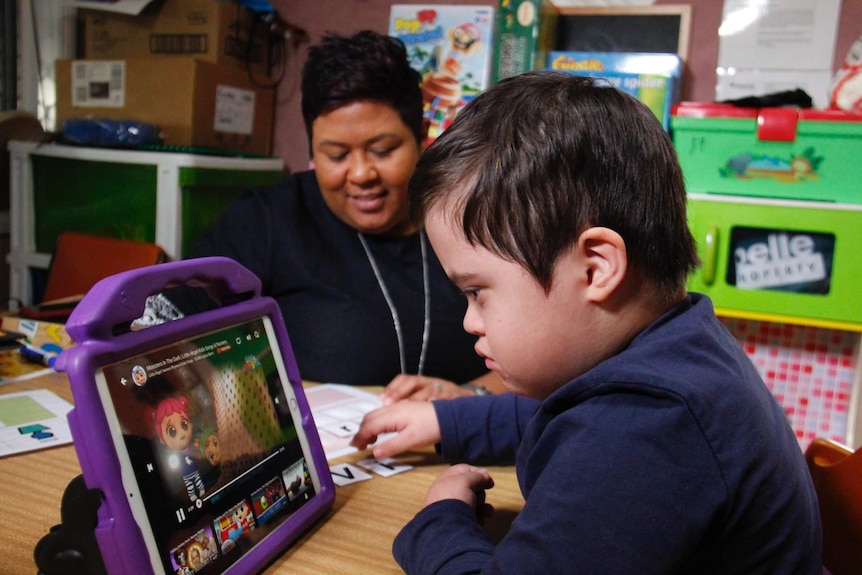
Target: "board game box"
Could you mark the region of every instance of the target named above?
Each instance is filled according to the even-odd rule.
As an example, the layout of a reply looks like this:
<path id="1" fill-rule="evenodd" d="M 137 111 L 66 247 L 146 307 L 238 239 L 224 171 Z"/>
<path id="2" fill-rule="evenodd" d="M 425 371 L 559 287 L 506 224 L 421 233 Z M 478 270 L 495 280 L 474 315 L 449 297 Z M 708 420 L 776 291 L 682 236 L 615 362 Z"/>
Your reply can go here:
<path id="1" fill-rule="evenodd" d="M 422 89 L 429 144 L 451 123 L 459 110 L 480 92 L 489 86 L 491 74 L 491 57 L 494 27 L 494 7 L 481 5 L 393 4 L 390 10 L 389 34 L 405 43 L 411 66 L 422 74 Z"/>
<path id="2" fill-rule="evenodd" d="M 669 53 L 634 53 L 553 51 L 548 55 L 547 68 L 579 75 L 603 78 L 609 84 L 636 97 L 651 109 L 667 132 L 670 126 L 671 107 L 679 101 L 682 61 L 678 55 Z"/>
<path id="3" fill-rule="evenodd" d="M 506 77 L 517 75 L 528 70 L 545 68 L 547 53 L 552 51 L 555 45 L 559 15 L 557 8 L 548 0 L 498 0 L 496 15 L 496 35 L 493 50 L 493 84 Z"/>

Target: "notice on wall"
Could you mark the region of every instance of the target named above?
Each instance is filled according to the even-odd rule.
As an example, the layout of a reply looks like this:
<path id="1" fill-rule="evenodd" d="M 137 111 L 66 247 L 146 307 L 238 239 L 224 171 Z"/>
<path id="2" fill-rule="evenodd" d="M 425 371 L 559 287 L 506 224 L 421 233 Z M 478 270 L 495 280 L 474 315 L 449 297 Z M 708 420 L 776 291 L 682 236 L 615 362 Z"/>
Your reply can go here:
<path id="1" fill-rule="evenodd" d="M 841 0 L 725 0 L 721 25 L 719 32 L 720 41 L 717 72 L 716 101 L 760 95 L 787 90 L 803 89 L 812 97 L 815 107 L 822 108 L 828 105 L 834 51 Z"/>
<path id="2" fill-rule="evenodd" d="M 100 61 L 76 60 L 72 64 L 71 80 L 72 84 L 72 105 L 79 107 L 102 107 L 121 108 L 125 106 L 126 96 L 125 84 L 126 78 L 125 60 Z"/>
<path id="3" fill-rule="evenodd" d="M 214 131 L 231 134 L 251 135 L 253 130 L 255 103 L 255 92 L 226 85 L 218 85 L 216 91 L 214 126 Z"/>

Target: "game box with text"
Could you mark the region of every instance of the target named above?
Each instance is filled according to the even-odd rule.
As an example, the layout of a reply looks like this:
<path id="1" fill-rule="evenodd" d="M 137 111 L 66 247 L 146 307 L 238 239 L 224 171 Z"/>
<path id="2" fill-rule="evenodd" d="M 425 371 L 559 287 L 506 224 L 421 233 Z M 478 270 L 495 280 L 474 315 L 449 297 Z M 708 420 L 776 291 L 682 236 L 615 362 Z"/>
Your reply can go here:
<path id="1" fill-rule="evenodd" d="M 601 78 L 610 85 L 634 96 L 650 108 L 662 124 L 666 131 L 669 131 L 672 106 L 679 101 L 683 66 L 682 60 L 677 54 L 662 53 L 594 52 L 564 51 L 553 51 L 548 54 L 547 65 L 548 69 L 586 76 Z"/>
<path id="2" fill-rule="evenodd" d="M 389 35 L 400 39 L 405 45 L 411 66 L 421 73 L 425 120 L 428 130 L 428 143 L 434 140 L 451 123 L 458 111 L 480 92 L 489 86 L 491 74 L 491 54 L 494 37 L 494 8 L 490 6 L 421 4 L 393 4 L 390 10 Z"/>

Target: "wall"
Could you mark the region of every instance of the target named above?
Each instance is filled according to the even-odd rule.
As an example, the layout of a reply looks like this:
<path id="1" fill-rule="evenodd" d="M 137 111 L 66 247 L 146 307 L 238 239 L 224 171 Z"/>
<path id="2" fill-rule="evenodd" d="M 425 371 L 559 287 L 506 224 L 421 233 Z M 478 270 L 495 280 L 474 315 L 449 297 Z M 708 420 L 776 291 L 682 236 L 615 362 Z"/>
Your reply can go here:
<path id="1" fill-rule="evenodd" d="M 346 33 L 367 29 L 387 32 L 390 0 L 270 0 L 272 4 L 286 21 L 306 31 L 314 43 L 327 31 Z M 722 0 L 656 0 L 656 4 L 692 4 L 692 21 L 690 54 L 682 97 L 686 100 L 710 101 L 714 98 L 715 74 L 718 52 L 718 28 L 721 22 Z M 300 113 L 299 74 L 305 55 L 305 45 L 301 45 L 296 51 L 289 54 L 284 76 L 278 92 L 274 140 L 275 153 L 283 158 L 287 166 L 294 171 L 304 169 L 308 164 L 309 158 L 306 139 Z M 853 41 L 862 34 L 862 0 L 843 0 L 835 52 L 835 68 L 844 57 Z M 496 0 L 471 0 L 473 4 L 496 5 Z M 438 4 L 466 3 L 449 0 L 436 0 Z M 398 0 L 406 4 L 421 4 L 414 0 Z"/>

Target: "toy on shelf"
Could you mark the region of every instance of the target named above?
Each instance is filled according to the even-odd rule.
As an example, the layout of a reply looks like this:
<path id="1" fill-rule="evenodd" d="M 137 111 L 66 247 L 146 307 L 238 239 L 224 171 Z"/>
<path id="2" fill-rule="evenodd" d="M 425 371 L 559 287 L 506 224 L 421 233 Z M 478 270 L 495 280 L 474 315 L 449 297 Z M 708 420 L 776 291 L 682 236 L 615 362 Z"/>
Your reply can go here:
<path id="1" fill-rule="evenodd" d="M 487 6 L 417 5 L 396 5 L 391 6 L 389 34 L 405 43 L 411 66 L 421 74 L 425 121 L 428 131 L 427 144 L 431 143 L 451 123 L 458 111 L 478 93 L 488 87 L 490 78 L 490 57 L 494 25 L 494 8 Z"/>

